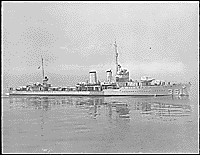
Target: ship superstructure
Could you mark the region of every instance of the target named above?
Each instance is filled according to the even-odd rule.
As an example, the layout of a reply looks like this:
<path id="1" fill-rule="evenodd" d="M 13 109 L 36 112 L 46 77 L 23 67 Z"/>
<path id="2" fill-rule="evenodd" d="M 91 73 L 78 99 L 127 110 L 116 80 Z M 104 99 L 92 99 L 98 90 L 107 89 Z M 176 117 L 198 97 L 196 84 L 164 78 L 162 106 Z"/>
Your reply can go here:
<path id="1" fill-rule="evenodd" d="M 157 80 L 153 78 L 147 76 L 143 76 L 140 80 L 134 80 L 130 79 L 130 75 L 128 70 L 123 68 L 118 62 L 118 58 L 119 54 L 118 55 L 117 45 L 116 40 L 114 44 L 115 48 L 115 64 L 116 70 L 114 76 L 112 70 L 106 70 L 106 81 L 102 82 L 98 80 L 96 71 L 89 71 L 89 80 L 86 82 L 81 82 L 77 83 L 74 87 L 54 87 L 48 82 L 48 78 L 44 72 L 43 58 L 41 56 L 42 62 L 42 77 L 43 79 L 42 84 L 38 83 L 35 83 L 31 85 L 28 85 L 14 89 L 10 87 L 9 95 L 34 95 L 39 96 L 66 95 L 71 96 L 69 95 L 88 96 L 162 96 L 177 95 L 181 96 L 184 95 L 189 96 L 189 89 L 191 85 L 190 83 L 173 83 L 175 82 Z"/>

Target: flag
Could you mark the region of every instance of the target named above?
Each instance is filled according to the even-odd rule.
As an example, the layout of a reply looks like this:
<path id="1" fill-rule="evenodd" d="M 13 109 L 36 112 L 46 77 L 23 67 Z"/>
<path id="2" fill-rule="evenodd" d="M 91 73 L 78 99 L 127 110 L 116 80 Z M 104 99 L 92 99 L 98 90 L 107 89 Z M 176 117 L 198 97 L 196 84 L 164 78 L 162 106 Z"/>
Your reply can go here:
<path id="1" fill-rule="evenodd" d="M 37 68 L 40 69 L 40 66 Z"/>

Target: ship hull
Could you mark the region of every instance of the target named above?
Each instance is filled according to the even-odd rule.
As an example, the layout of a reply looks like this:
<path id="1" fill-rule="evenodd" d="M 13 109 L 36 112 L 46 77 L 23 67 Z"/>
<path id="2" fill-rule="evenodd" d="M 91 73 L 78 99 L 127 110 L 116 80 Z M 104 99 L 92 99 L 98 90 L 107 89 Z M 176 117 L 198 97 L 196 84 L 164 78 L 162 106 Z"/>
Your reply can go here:
<path id="1" fill-rule="evenodd" d="M 179 84 L 179 85 L 160 86 L 156 86 L 136 87 L 123 87 L 119 89 L 108 89 L 101 91 L 13 91 L 9 92 L 9 95 L 14 96 L 24 96 L 22 95 L 29 96 L 171 96 L 169 95 L 176 96 L 187 96 L 189 95 L 189 91 L 190 85 L 188 84 Z"/>

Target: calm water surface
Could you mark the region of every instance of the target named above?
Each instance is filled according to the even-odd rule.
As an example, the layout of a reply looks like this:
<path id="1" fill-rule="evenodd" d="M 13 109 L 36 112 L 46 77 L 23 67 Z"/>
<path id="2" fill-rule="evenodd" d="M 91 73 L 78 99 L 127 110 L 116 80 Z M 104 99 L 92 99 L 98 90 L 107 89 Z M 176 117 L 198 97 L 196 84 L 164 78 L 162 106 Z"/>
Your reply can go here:
<path id="1" fill-rule="evenodd" d="M 141 98 L 127 97 L 40 97 L 2 97 L 3 115 L 2 114 L 3 125 L 3 153 L 9 153 L 13 152 L 18 153 L 59 153 L 63 152 L 74 153 L 74 152 L 81 153 L 106 153 L 125 152 L 129 153 L 134 152 L 147 152 L 151 153 L 166 152 L 192 152 L 197 153 L 199 148 L 198 141 L 198 102 L 187 97 L 178 97 L 174 98 L 170 97 L 145 97 Z"/>

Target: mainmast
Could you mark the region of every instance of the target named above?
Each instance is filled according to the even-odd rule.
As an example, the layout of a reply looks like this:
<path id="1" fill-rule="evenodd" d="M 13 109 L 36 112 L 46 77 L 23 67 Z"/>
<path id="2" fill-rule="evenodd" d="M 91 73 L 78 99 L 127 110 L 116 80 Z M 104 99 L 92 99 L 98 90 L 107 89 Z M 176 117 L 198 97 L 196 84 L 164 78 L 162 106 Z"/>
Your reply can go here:
<path id="1" fill-rule="evenodd" d="M 118 57 L 117 46 L 116 39 L 114 44 L 115 48 L 115 55 L 116 53 L 115 57 L 116 59 L 115 58 L 116 68 L 116 74 L 117 76 L 118 68 Z"/>
<path id="2" fill-rule="evenodd" d="M 44 80 L 44 70 L 43 59 L 41 55 L 42 63 L 42 74 Z"/>

